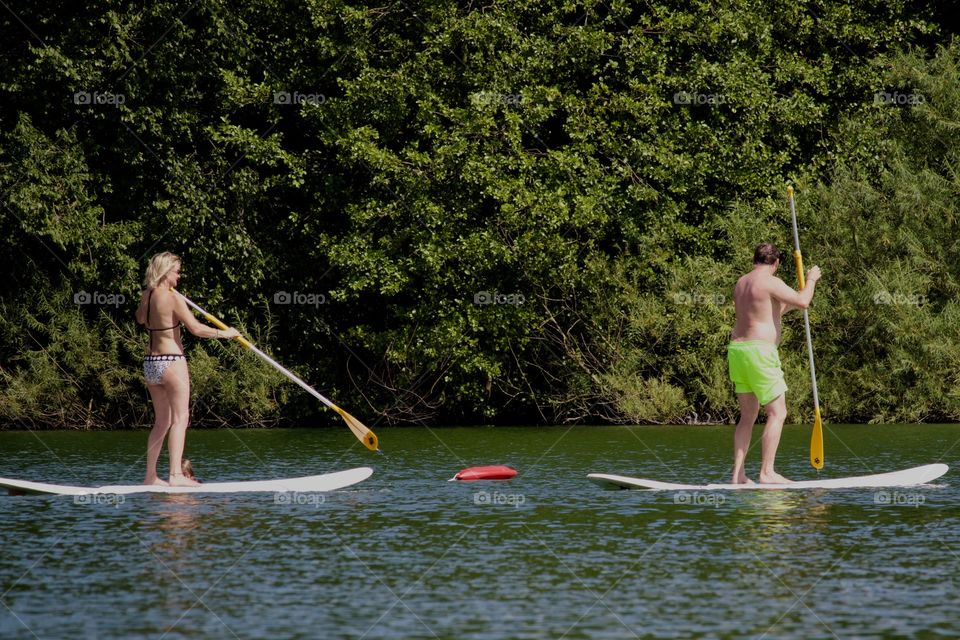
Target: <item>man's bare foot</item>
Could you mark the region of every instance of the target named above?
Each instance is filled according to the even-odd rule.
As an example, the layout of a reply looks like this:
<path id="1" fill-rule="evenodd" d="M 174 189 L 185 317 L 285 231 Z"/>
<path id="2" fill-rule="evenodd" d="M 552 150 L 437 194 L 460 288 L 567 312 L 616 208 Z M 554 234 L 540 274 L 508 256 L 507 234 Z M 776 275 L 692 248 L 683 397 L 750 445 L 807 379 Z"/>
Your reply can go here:
<path id="1" fill-rule="evenodd" d="M 733 478 L 732 484 L 746 484 L 751 485 L 756 483 L 749 478 L 744 473 L 737 478 Z"/>
<path id="2" fill-rule="evenodd" d="M 195 480 L 189 478 L 182 474 L 171 474 L 170 479 L 169 486 L 198 486 L 201 484 Z"/>
<path id="3" fill-rule="evenodd" d="M 788 484 L 794 482 L 788 479 L 776 472 L 766 474 L 761 471 L 759 478 L 760 483 L 765 484 Z"/>
<path id="4" fill-rule="evenodd" d="M 151 477 L 147 476 L 142 484 L 147 485 L 152 485 L 167 486 L 170 484 L 166 481 L 156 476 Z"/>

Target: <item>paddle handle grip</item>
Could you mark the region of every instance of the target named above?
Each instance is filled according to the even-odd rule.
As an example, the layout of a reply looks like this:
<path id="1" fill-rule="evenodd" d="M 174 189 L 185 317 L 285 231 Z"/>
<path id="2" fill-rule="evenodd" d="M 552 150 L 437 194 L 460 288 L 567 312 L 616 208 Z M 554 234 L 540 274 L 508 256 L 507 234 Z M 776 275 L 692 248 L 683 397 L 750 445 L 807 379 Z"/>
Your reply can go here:
<path id="1" fill-rule="evenodd" d="M 805 288 L 805 278 L 803 270 L 803 264 L 801 252 L 799 249 L 794 251 L 794 257 L 796 268 L 798 281 L 799 285 L 799 289 L 802 290 Z"/>
<path id="2" fill-rule="evenodd" d="M 796 211 L 794 197 L 794 191 L 792 186 L 788 186 L 787 189 L 791 215 L 792 231 L 794 243 L 794 252 L 793 252 L 800 291 L 805 288 L 805 278 L 803 270 L 802 254 L 800 248 Z"/>

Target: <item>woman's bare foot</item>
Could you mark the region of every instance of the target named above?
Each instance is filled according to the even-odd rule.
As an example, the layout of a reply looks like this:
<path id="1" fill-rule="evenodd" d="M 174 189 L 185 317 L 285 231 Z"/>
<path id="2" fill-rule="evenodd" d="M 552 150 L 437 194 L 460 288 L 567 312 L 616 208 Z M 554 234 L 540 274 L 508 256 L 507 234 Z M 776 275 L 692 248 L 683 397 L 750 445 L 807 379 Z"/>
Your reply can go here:
<path id="1" fill-rule="evenodd" d="M 189 478 L 182 474 L 171 474 L 170 479 L 169 486 L 185 486 L 189 487 L 196 486 L 200 486 L 200 483 L 195 480 Z"/>
<path id="2" fill-rule="evenodd" d="M 151 485 L 168 486 L 169 484 L 167 481 L 162 479 L 157 476 L 152 476 L 154 477 L 147 476 L 142 484 L 147 485 Z"/>
<path id="3" fill-rule="evenodd" d="M 788 479 L 776 472 L 772 472 L 767 474 L 761 471 L 759 478 L 760 483 L 765 484 L 788 484 L 794 482 Z"/>
<path id="4" fill-rule="evenodd" d="M 754 481 L 747 477 L 745 473 L 743 473 L 738 477 L 733 479 L 732 484 L 746 484 L 751 485 L 756 483 Z"/>

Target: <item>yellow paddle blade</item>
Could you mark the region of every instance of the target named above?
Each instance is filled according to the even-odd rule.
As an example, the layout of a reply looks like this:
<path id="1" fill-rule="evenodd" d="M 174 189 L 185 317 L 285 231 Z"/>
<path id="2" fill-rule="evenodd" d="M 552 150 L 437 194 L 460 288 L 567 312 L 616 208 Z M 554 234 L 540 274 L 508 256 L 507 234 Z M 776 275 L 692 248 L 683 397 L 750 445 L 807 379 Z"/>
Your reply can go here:
<path id="1" fill-rule="evenodd" d="M 815 407 L 815 418 L 811 440 L 810 451 L 810 462 L 813 467 L 818 470 L 824 466 L 824 451 L 822 425 L 820 411 L 819 407 Z"/>
<path id="2" fill-rule="evenodd" d="M 371 451 L 378 451 L 378 438 L 374 433 L 358 420 L 348 413 L 333 404 L 333 409 L 339 413 L 355 436 Z"/>

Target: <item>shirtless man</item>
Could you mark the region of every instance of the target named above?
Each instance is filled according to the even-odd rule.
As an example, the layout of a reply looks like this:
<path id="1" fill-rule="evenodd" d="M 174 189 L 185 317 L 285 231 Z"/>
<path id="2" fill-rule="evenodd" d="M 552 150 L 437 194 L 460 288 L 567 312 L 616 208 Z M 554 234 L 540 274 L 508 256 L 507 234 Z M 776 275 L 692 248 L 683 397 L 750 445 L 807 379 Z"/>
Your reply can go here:
<path id="1" fill-rule="evenodd" d="M 741 415 L 734 436 L 735 453 L 732 483 L 753 483 L 745 474 L 744 463 L 754 424 L 758 416 L 760 405 L 764 408 L 767 418 L 762 439 L 762 459 L 759 481 L 763 483 L 785 483 L 792 482 L 774 470 L 774 461 L 786 415 L 785 393 L 787 389 L 777 350 L 781 335 L 781 317 L 792 309 L 806 309 L 812 300 L 817 282 L 822 274 L 816 265 L 807 272 L 805 288 L 798 293 L 775 275 L 780 263 L 780 252 L 773 244 L 765 243 L 756 247 L 752 271 L 738 279 L 734 292 L 736 320 L 728 347 L 728 365 L 730 378 L 735 384 Z"/>

